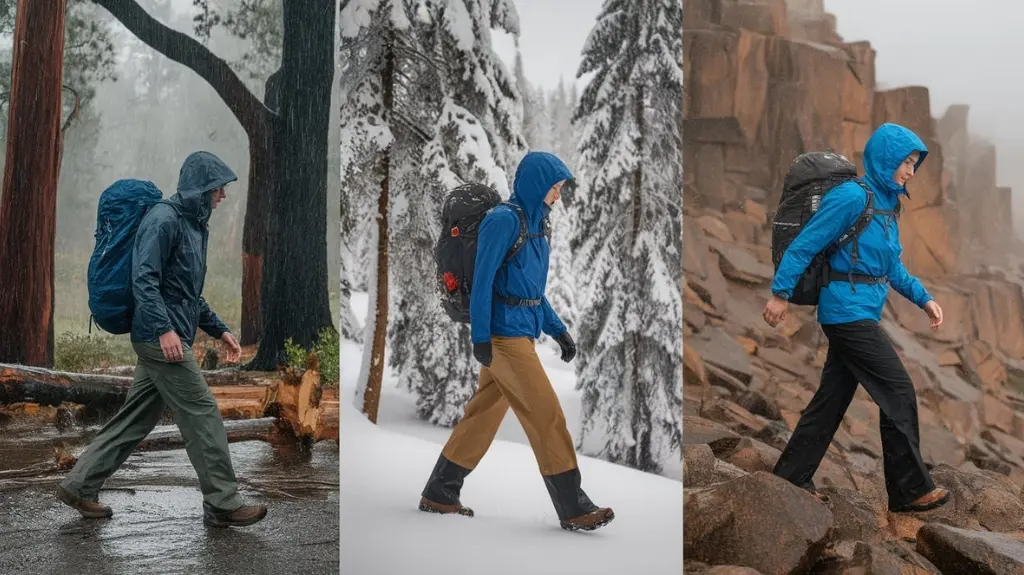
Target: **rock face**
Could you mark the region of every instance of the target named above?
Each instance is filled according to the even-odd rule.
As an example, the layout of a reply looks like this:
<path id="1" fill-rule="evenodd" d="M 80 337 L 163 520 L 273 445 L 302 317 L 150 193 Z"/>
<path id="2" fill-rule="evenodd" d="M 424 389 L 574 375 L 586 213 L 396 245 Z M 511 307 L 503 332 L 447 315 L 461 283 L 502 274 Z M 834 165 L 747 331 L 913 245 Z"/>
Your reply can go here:
<path id="1" fill-rule="evenodd" d="M 684 557 L 712 564 L 727 564 L 747 566 L 767 575 L 804 573 L 815 563 L 824 549 L 832 529 L 832 513 L 810 494 L 768 473 L 757 472 L 707 489 L 690 491 L 685 494 Z"/>
<path id="2" fill-rule="evenodd" d="M 1002 534 L 974 531 L 956 528 L 940 524 L 927 524 L 918 532 L 917 551 L 929 559 L 942 573 L 960 573 L 976 575 L 1024 575 L 1024 538 L 1020 535 L 1013 536 Z"/>
<path id="3" fill-rule="evenodd" d="M 835 32 L 835 19 L 824 11 L 823 0 L 686 0 L 685 9 L 684 184 L 684 459 L 686 572 L 820 573 L 989 573 L 1016 564 L 1015 537 L 1024 531 L 1024 261 L 1013 255 L 1008 189 L 997 185 L 995 147 L 970 135 L 967 106 L 952 105 L 940 119 L 933 118 L 926 86 L 876 90 L 874 51 L 867 42 L 845 43 Z M 900 224 L 904 263 L 944 308 L 944 326 L 933 331 L 924 313 L 891 289 L 882 324 L 910 373 L 918 400 L 922 453 L 937 485 L 951 489 L 952 499 L 945 507 L 922 514 L 891 514 L 887 510 L 879 410 L 862 388 L 857 392 L 813 481 L 830 498 L 826 504 L 769 474 L 817 387 L 829 344 L 816 322 L 813 308 L 791 306 L 786 322 L 773 329 L 760 319 L 771 281 L 771 219 L 789 163 L 800 153 L 829 148 L 841 152 L 863 169 L 862 148 L 875 128 L 886 121 L 912 128 L 929 147 L 929 157 L 910 185 Z M 948 526 L 924 542 L 925 524 Z M 991 571 L 958 571 L 956 565 L 978 566 Z"/>

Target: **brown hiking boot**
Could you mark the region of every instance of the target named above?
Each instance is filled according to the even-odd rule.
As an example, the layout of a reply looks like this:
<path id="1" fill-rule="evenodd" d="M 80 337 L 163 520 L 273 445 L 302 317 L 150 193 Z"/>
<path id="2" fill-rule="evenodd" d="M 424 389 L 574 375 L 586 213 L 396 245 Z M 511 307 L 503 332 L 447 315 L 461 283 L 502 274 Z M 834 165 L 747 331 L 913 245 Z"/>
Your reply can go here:
<path id="1" fill-rule="evenodd" d="M 950 492 L 943 488 L 936 488 L 914 501 L 891 510 L 893 512 L 899 513 L 916 512 L 925 512 L 945 505 L 950 500 Z"/>
<path id="2" fill-rule="evenodd" d="M 58 485 L 56 492 L 57 499 L 69 506 L 75 509 L 85 518 L 95 519 L 102 518 L 110 518 L 113 514 L 111 508 L 96 501 L 84 499 L 68 490 L 61 485 Z"/>
<path id="3" fill-rule="evenodd" d="M 209 512 L 204 512 L 204 516 L 203 520 L 205 525 L 212 527 L 222 528 L 227 527 L 242 527 L 252 525 L 262 520 L 267 514 L 267 508 L 262 505 L 244 505 L 234 511 L 223 515 L 215 515 Z"/>
<path id="4" fill-rule="evenodd" d="M 561 522 L 561 527 L 566 530 L 573 531 L 592 531 L 606 525 L 614 519 L 614 513 L 611 508 L 599 508 L 587 514 L 566 520 Z"/>
<path id="5" fill-rule="evenodd" d="M 452 505 L 447 505 L 431 501 L 421 497 L 419 505 L 419 510 L 426 512 L 442 514 L 457 514 L 472 518 L 475 514 L 471 508 L 465 507 L 460 504 Z"/>

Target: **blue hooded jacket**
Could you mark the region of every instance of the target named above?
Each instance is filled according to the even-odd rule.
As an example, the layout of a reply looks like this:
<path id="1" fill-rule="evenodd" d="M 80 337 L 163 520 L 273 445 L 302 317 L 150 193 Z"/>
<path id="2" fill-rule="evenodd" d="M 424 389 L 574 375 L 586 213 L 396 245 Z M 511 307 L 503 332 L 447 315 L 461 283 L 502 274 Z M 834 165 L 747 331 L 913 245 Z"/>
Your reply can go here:
<path id="1" fill-rule="evenodd" d="M 501 263 L 519 235 L 520 221 L 515 211 L 507 206 L 497 206 L 486 215 L 480 226 L 470 304 L 471 334 L 473 344 L 489 342 L 492 336 L 538 338 L 542 331 L 555 338 L 567 330 L 544 296 L 549 267 L 550 245 L 544 236 L 527 240 L 523 247 L 506 266 Z M 543 219 L 551 209 L 543 201 L 550 188 L 560 181 L 573 178 L 570 170 L 556 155 L 545 152 L 530 152 L 521 161 L 516 172 L 513 196 L 508 200 L 524 210 L 528 224 L 528 233 L 540 235 Z M 543 299 L 538 307 L 510 307 L 492 298 L 495 292 L 502 296 L 526 299 Z"/>
<path id="2" fill-rule="evenodd" d="M 772 286 L 773 293 L 788 300 L 797 282 L 815 255 L 834 243 L 855 223 L 866 206 L 867 194 L 856 182 L 850 181 L 838 186 L 823 197 L 819 209 L 784 254 Z M 901 295 L 922 308 L 933 299 L 918 279 L 909 274 L 900 259 L 902 251 L 897 221 L 892 215 L 876 215 L 859 237 L 859 258 L 852 270 L 852 242 L 848 242 L 830 261 L 833 270 L 888 278 L 888 283 Z M 875 210 L 893 210 L 900 196 L 907 193 L 906 188 L 898 185 L 892 177 L 906 158 L 916 150 L 920 154 L 915 173 L 924 161 L 929 151 L 922 140 L 910 130 L 900 125 L 886 123 L 879 127 L 867 142 L 864 152 L 865 177 L 864 182 L 874 193 Z M 848 282 L 834 281 L 822 289 L 817 312 L 819 324 L 832 325 L 864 320 L 880 321 L 889 288 L 885 283 L 852 285 Z"/>
<path id="3" fill-rule="evenodd" d="M 135 305 L 131 334 L 132 342 L 156 343 L 161 335 L 173 329 L 185 345 L 191 345 L 198 327 L 218 339 L 229 330 L 211 309 L 203 297 L 209 232 L 208 221 L 212 211 L 212 195 L 208 193 L 236 180 L 237 176 L 222 160 L 209 152 L 195 152 L 186 159 L 181 167 L 176 194 L 151 208 L 142 221 L 136 234 L 132 264 L 132 282 Z"/>

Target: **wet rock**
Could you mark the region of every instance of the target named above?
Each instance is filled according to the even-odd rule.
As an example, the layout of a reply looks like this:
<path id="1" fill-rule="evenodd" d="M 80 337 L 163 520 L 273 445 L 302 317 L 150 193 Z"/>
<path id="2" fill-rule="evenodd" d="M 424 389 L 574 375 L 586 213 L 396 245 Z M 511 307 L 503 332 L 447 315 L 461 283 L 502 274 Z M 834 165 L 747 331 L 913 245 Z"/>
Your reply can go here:
<path id="1" fill-rule="evenodd" d="M 935 565 L 922 556 L 912 550 L 903 548 L 896 542 L 875 543 L 855 542 L 852 557 L 840 559 L 822 567 L 816 575 L 931 575 L 939 572 Z"/>
<path id="2" fill-rule="evenodd" d="M 888 526 L 884 504 L 879 501 L 874 501 L 856 490 L 846 489 L 824 488 L 822 492 L 828 495 L 829 501 L 827 505 L 833 514 L 837 540 L 873 542 L 882 541 L 884 529 Z"/>
<path id="3" fill-rule="evenodd" d="M 684 215 L 683 232 L 684 237 L 683 246 L 683 269 L 686 278 L 695 279 L 702 279 L 707 277 L 707 270 L 706 266 L 708 253 L 707 243 L 694 218 Z"/>
<path id="4" fill-rule="evenodd" d="M 783 419 L 778 405 L 758 390 L 749 390 L 736 400 L 736 403 L 753 414 L 761 416 L 770 420 L 779 421 Z"/>
<path id="5" fill-rule="evenodd" d="M 736 239 L 729 228 L 721 218 L 709 214 L 701 216 L 697 220 L 697 224 L 707 237 L 715 239 L 721 242 L 729 243 L 733 243 Z"/>
<path id="6" fill-rule="evenodd" d="M 977 387 L 991 394 L 999 395 L 1007 380 L 1007 374 L 1002 362 L 993 352 L 992 348 L 986 343 L 978 339 L 958 349 L 962 368 L 968 375 L 971 382 Z"/>
<path id="7" fill-rule="evenodd" d="M 692 491 L 685 496 L 684 557 L 712 564 L 745 565 L 767 574 L 804 573 L 816 562 L 829 540 L 832 530 L 833 518 L 831 512 L 812 495 L 771 474 L 760 472 L 707 489 Z"/>
<path id="8" fill-rule="evenodd" d="M 917 335 L 946 343 L 959 344 L 966 338 L 973 328 L 971 303 L 969 294 L 950 286 L 937 286 L 930 283 L 925 285 L 934 298 L 941 303 L 944 316 L 943 324 L 936 330 L 932 330 L 927 315 L 913 303 L 891 289 L 887 305 L 892 311 L 898 324 Z M 931 362 L 938 366 L 936 355 L 928 351 Z M 901 222 L 901 240 L 903 236 L 903 226 Z"/>
<path id="9" fill-rule="evenodd" d="M 1024 503 L 1021 502 L 1020 491 L 1008 478 L 997 479 L 993 475 L 968 473 L 946 465 L 939 465 L 931 471 L 936 486 L 947 488 L 951 493 L 951 500 L 942 507 L 927 512 L 916 514 L 908 514 L 929 522 L 941 522 L 952 526 L 970 529 L 986 529 L 993 531 L 1006 532 L 1024 530 Z"/>
<path id="10" fill-rule="evenodd" d="M 711 486 L 743 476 L 744 471 L 726 462 L 717 459 L 708 445 L 683 445 L 684 477 L 684 488 L 699 488 Z"/>
<path id="11" fill-rule="evenodd" d="M 718 386 L 728 390 L 730 395 L 737 395 L 746 393 L 748 390 L 748 385 L 728 372 L 713 365 L 707 363 L 705 370 L 708 380 L 711 385 Z"/>
<path id="12" fill-rule="evenodd" d="M 691 445 L 708 444 L 720 439 L 728 437 L 734 437 L 738 439 L 740 436 L 733 431 L 721 424 L 701 417 L 683 416 L 683 445 Z"/>
<path id="13" fill-rule="evenodd" d="M 1019 535 L 1010 535 L 967 530 L 930 522 L 919 530 L 917 542 L 917 551 L 931 561 L 943 573 L 959 573 L 975 575 L 1024 575 L 1024 542 Z"/>
<path id="14" fill-rule="evenodd" d="M 683 356 L 684 382 L 690 384 L 707 385 L 707 380 L 703 361 L 699 352 L 684 343 L 683 348 Z"/>
<path id="15" fill-rule="evenodd" d="M 981 406 L 981 420 L 983 425 L 996 428 L 1006 433 L 1013 433 L 1013 410 L 1009 407 L 1001 400 L 991 395 L 984 395 Z"/>
<path id="16" fill-rule="evenodd" d="M 757 432 L 769 423 L 767 419 L 754 415 L 734 402 L 720 398 L 716 398 L 705 407 L 704 414 L 707 418 L 720 422 L 742 435 L 749 435 Z"/>
<path id="17" fill-rule="evenodd" d="M 721 256 L 720 263 L 722 273 L 726 278 L 741 283 L 753 285 L 763 285 L 769 283 L 774 276 L 774 270 L 772 266 L 762 263 L 748 251 L 736 246 L 717 241 L 713 241 L 708 244 L 710 248 Z"/>
<path id="18" fill-rule="evenodd" d="M 997 280 L 964 280 L 964 285 L 969 290 L 973 324 L 976 324 L 977 339 L 1000 351 L 1011 358 L 1024 360 L 1024 302 L 1021 285 Z"/>
<path id="19" fill-rule="evenodd" d="M 782 452 L 761 442 L 745 436 L 729 451 L 716 456 L 749 473 L 760 471 L 771 473 Z"/>
<path id="20" fill-rule="evenodd" d="M 689 338 L 687 344 L 693 347 L 701 356 L 706 365 L 716 366 L 724 370 L 746 384 L 752 380 L 752 374 L 749 356 L 738 342 L 721 328 L 710 328 Z"/>

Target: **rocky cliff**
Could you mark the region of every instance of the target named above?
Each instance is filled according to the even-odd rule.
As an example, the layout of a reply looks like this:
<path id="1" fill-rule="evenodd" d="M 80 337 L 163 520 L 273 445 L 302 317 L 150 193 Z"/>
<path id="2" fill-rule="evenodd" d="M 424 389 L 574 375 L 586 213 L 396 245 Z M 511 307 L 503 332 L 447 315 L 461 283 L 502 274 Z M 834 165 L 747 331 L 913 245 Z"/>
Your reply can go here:
<path id="1" fill-rule="evenodd" d="M 738 565 L 764 573 L 1024 573 L 1024 503 L 1024 277 L 1014 243 L 1009 189 L 997 185 L 995 147 L 969 134 L 967 106 L 951 106 L 939 120 L 932 115 L 927 87 L 876 90 L 873 49 L 867 42 L 845 43 L 819 0 L 685 0 L 685 53 L 684 366 L 685 380 L 684 457 L 686 573 L 730 573 L 723 565 Z M 923 453 L 938 483 L 953 490 L 953 501 L 942 509 L 912 517 L 886 513 L 877 408 L 860 389 L 815 481 L 832 495 L 828 506 L 767 474 L 817 385 L 827 343 L 810 309 L 793 308 L 785 324 L 773 330 L 760 319 L 771 281 L 770 220 L 788 164 L 801 152 L 831 148 L 861 164 L 861 150 L 874 129 L 883 122 L 898 122 L 916 131 L 929 146 L 930 156 L 909 187 L 911 195 L 900 223 L 905 265 L 923 280 L 945 311 L 945 325 L 932 332 L 923 312 L 894 293 L 885 312 L 885 326 L 907 365 L 918 391 Z"/>

